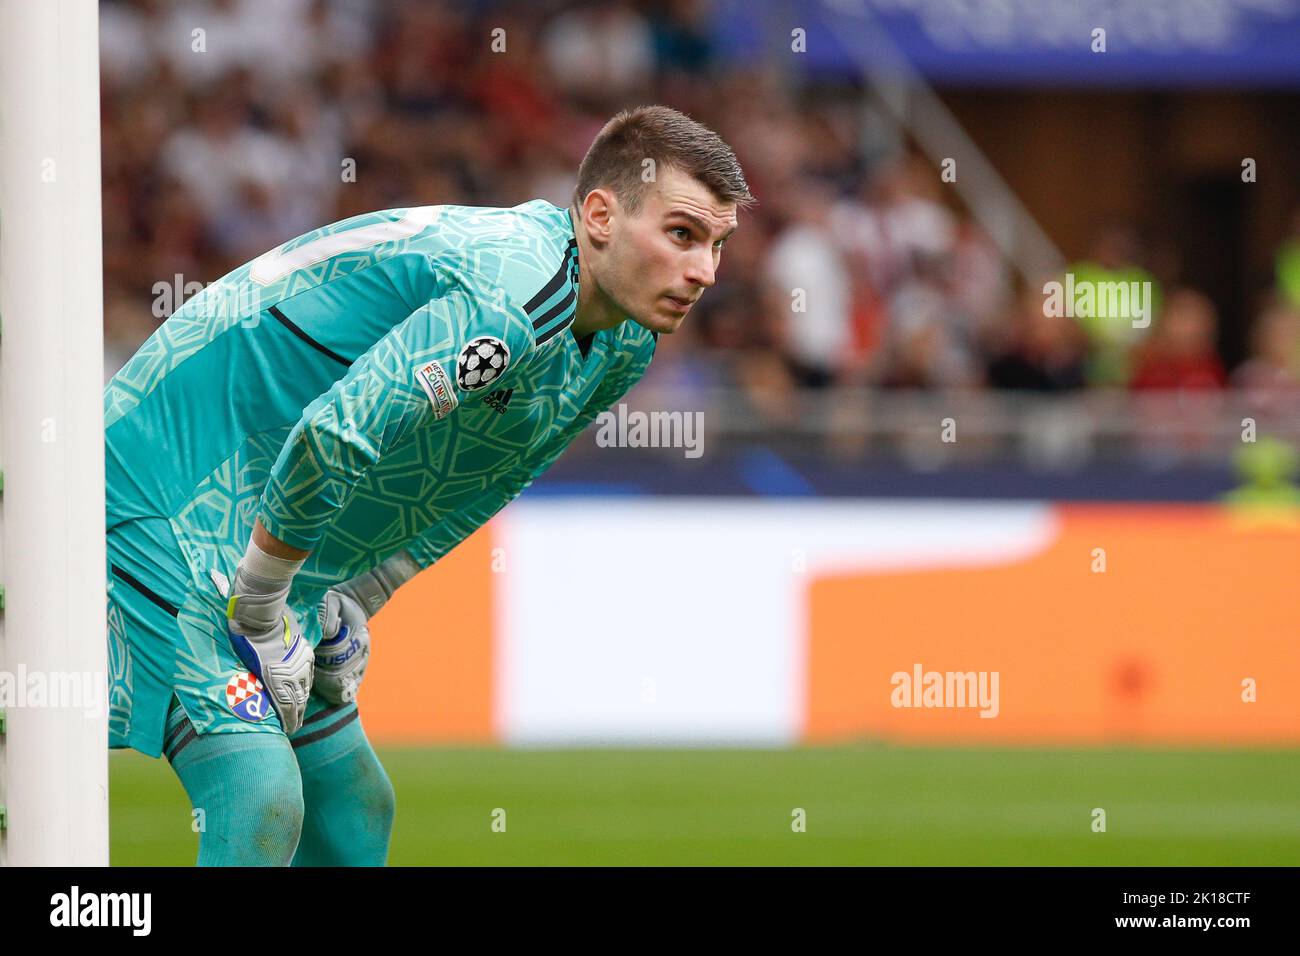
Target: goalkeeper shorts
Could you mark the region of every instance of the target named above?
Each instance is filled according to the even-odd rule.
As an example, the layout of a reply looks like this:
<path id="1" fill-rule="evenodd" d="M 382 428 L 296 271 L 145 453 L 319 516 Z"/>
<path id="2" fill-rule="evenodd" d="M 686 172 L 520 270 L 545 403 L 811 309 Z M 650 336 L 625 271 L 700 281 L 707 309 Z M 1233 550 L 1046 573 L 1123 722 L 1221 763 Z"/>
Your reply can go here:
<path id="1" fill-rule="evenodd" d="M 161 755 L 169 705 L 174 695 L 197 733 L 284 733 L 268 693 L 236 656 L 226 634 L 225 597 L 214 582 L 195 579 L 166 518 L 136 519 L 114 527 L 107 535 L 109 693 L 109 747 L 131 747 L 155 758 Z M 314 611 L 294 607 L 313 646 L 321 637 Z"/>

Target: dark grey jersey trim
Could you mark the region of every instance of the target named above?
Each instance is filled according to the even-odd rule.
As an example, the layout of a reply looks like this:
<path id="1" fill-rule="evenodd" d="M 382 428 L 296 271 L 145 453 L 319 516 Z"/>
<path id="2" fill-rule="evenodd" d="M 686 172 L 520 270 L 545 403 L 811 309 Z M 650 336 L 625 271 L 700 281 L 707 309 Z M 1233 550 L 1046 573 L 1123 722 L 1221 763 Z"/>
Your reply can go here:
<path id="1" fill-rule="evenodd" d="M 164 598 L 154 592 L 128 573 L 115 565 L 110 565 L 114 576 L 121 578 L 127 585 L 141 594 L 153 603 L 174 617 L 178 616 L 178 609 Z"/>
<path id="2" fill-rule="evenodd" d="M 301 340 L 322 353 L 346 367 L 350 367 L 352 362 L 315 340 L 290 320 L 275 306 L 271 306 L 267 311 L 292 333 Z"/>

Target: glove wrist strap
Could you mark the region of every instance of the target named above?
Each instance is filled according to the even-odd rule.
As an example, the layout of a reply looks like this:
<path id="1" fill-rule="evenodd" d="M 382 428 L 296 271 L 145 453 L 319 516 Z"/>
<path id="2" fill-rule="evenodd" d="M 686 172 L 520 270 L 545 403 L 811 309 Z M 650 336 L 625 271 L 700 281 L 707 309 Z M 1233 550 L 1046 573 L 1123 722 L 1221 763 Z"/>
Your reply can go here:
<path id="1" fill-rule="evenodd" d="M 418 574 L 421 569 L 418 563 L 405 551 L 399 551 L 387 559 L 374 569 L 373 573 L 386 593 L 386 598 L 390 598 L 400 586 Z"/>
<path id="2" fill-rule="evenodd" d="M 306 559 L 288 559 L 269 554 L 257 545 L 250 537 L 246 552 L 241 562 L 241 566 L 244 571 L 278 588 L 292 581 L 294 577 L 304 564 Z"/>
<path id="3" fill-rule="evenodd" d="M 361 606 L 368 618 L 373 617 L 392 596 L 399 587 L 418 573 L 421 569 L 418 563 L 405 551 L 399 551 L 370 571 L 337 586 L 337 590 L 347 594 Z"/>

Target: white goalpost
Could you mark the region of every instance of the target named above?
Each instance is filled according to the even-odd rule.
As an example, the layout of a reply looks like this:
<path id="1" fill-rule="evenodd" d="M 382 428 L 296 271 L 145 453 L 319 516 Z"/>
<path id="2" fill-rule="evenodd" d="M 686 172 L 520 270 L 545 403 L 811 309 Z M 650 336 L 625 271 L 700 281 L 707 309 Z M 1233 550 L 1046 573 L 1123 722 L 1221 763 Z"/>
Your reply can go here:
<path id="1" fill-rule="evenodd" d="M 104 485 L 102 275 L 97 0 L 0 0 L 0 420 L 3 497 L 0 501 L 0 577 L 5 602 L 0 617 L 0 705 L 5 725 L 0 741 L 1 865 L 107 865 L 108 851 Z"/>

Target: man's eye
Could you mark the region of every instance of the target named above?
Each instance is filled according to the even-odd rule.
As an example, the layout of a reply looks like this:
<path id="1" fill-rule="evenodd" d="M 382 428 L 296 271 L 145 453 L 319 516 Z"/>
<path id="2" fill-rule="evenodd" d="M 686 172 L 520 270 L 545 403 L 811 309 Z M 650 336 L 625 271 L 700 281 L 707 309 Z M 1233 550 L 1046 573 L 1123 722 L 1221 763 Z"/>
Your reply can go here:
<path id="1" fill-rule="evenodd" d="M 673 227 L 669 232 L 674 234 L 681 233 L 681 239 L 684 241 L 690 239 L 690 231 L 685 227 Z"/>

